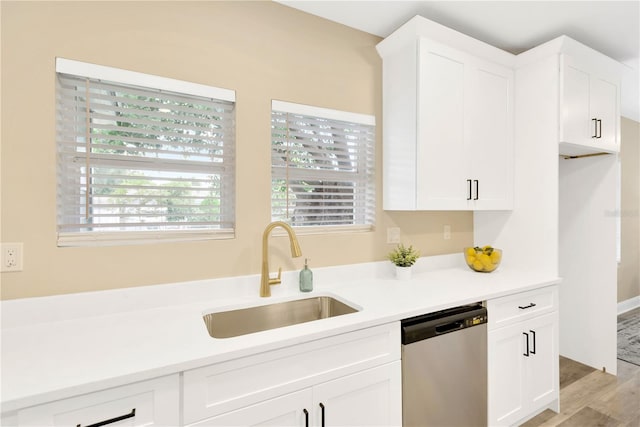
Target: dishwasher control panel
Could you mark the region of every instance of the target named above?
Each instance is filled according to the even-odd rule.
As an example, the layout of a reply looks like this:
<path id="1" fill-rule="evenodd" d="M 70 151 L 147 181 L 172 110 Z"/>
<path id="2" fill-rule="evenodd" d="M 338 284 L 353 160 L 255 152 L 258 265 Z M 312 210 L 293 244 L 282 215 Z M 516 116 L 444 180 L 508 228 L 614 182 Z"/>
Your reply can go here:
<path id="1" fill-rule="evenodd" d="M 402 332 L 402 343 L 404 345 L 467 328 L 476 326 L 486 324 L 488 319 L 487 309 L 480 303 L 461 306 L 426 314 L 406 319 L 401 322 Z"/>

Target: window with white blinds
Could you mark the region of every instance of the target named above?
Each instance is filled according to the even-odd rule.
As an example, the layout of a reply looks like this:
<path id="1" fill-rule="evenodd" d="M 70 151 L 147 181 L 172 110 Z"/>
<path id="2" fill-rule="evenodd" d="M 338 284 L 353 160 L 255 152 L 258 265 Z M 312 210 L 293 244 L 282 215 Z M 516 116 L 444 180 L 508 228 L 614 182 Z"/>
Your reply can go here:
<path id="1" fill-rule="evenodd" d="M 273 101 L 271 122 L 272 134 L 272 220 L 285 221 L 296 227 L 305 227 L 311 231 L 318 230 L 325 231 L 351 229 L 369 230 L 373 228 L 375 217 L 374 159 L 375 147 L 375 118 L 371 116 L 278 101 Z"/>
<path id="2" fill-rule="evenodd" d="M 233 237 L 235 217 L 235 118 L 235 95 L 233 91 L 165 78 L 58 58 L 56 63 L 57 79 L 57 217 L 59 246 L 75 246 L 87 244 L 124 244 L 163 240 L 190 240 Z"/>

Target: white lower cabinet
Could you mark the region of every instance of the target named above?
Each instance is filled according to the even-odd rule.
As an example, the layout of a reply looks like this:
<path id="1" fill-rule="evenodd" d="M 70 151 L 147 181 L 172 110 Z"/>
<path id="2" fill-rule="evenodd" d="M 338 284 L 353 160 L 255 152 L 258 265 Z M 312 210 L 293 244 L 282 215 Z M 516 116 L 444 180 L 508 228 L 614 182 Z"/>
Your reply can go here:
<path id="1" fill-rule="evenodd" d="M 19 426 L 77 426 L 87 427 L 96 425 L 141 426 L 179 426 L 179 374 L 167 376 L 61 400 L 20 410 L 16 414 L 15 424 Z"/>
<path id="2" fill-rule="evenodd" d="M 488 422 L 490 426 L 515 425 L 526 420 L 547 407 L 558 411 L 559 388 L 559 372 L 557 288 L 553 286 L 539 290 L 488 301 L 488 310 L 490 319 L 494 312 L 497 316 L 490 322 L 488 334 L 488 381 L 489 387 L 488 400 Z M 520 312 L 520 316 L 507 317 L 508 310 L 504 309 L 510 305 Z M 509 317 L 507 324 L 501 323 Z M 499 318 L 502 313 L 505 317 Z"/>
<path id="3" fill-rule="evenodd" d="M 191 426 L 283 426 L 307 427 L 312 426 L 401 426 L 401 362 L 398 361 L 360 372 L 298 391 L 274 398 L 189 425 Z"/>
<path id="4" fill-rule="evenodd" d="M 183 375 L 183 412 L 184 424 L 190 426 L 239 426 L 269 425 L 306 427 L 313 426 L 397 426 L 402 424 L 400 342 L 400 324 L 397 322 L 347 333 L 186 371 Z"/>
<path id="5" fill-rule="evenodd" d="M 388 364 L 367 370 L 316 386 L 313 391 L 316 415 L 314 426 L 401 426 L 401 362 L 397 361 Z M 324 406 L 324 415 L 321 407 Z"/>

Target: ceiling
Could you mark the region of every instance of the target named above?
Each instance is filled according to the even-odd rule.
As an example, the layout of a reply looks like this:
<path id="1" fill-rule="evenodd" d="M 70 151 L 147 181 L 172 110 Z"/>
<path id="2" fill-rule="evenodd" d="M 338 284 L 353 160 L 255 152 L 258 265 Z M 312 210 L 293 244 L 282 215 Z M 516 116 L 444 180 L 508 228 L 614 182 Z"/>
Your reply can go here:
<path id="1" fill-rule="evenodd" d="M 427 1 L 362 0 L 348 1 L 314 0 L 277 0 L 283 4 L 384 38 L 415 15 L 419 15 L 512 53 L 517 54 L 562 35 L 566 35 L 605 54 L 626 65 L 622 87 L 622 115 L 640 122 L 640 0 L 614 1 Z"/>

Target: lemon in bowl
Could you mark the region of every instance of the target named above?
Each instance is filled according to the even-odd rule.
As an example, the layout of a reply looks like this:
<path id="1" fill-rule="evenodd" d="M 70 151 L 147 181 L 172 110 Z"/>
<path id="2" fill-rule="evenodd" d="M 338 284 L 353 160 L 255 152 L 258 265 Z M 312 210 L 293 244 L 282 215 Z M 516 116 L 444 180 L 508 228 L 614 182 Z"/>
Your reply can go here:
<path id="1" fill-rule="evenodd" d="M 464 248 L 464 255 L 466 263 L 471 269 L 477 272 L 491 272 L 497 269 L 502 259 L 502 250 L 489 246 L 477 247 L 468 247 Z"/>

